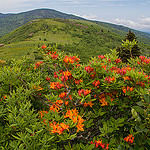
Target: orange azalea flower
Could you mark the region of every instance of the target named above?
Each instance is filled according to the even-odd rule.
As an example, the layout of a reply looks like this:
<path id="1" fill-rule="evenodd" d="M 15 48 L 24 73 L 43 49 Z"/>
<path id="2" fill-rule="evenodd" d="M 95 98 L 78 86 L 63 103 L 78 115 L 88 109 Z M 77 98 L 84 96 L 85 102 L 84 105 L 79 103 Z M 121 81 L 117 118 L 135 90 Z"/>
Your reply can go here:
<path id="1" fill-rule="evenodd" d="M 92 83 L 93 85 L 94 86 L 99 88 L 100 81 L 98 79 L 97 81 L 96 80 Z"/>
<path id="2" fill-rule="evenodd" d="M 44 45 L 40 47 L 42 48 L 43 49 L 44 49 L 48 46 Z"/>
<path id="3" fill-rule="evenodd" d="M 41 118 L 41 120 L 44 115 L 44 113 L 49 113 L 46 111 L 39 111 L 39 113 Z"/>
<path id="4" fill-rule="evenodd" d="M 90 106 L 92 109 L 92 105 L 94 105 L 90 100 L 87 104 L 85 101 L 84 106 L 85 107 Z"/>
<path id="5" fill-rule="evenodd" d="M 36 85 L 32 87 L 38 91 L 42 90 L 42 87 L 38 86 L 38 88 Z"/>
<path id="6" fill-rule="evenodd" d="M 126 91 L 131 91 L 132 92 L 134 88 L 132 86 L 131 89 L 128 85 L 126 89 L 126 87 L 122 87 L 123 92 L 126 93 Z"/>
<path id="7" fill-rule="evenodd" d="M 77 108 L 73 109 L 72 110 L 73 116 L 77 116 L 78 114 L 78 113 L 76 109 Z"/>
<path id="8" fill-rule="evenodd" d="M 97 143 L 99 145 L 103 144 L 102 143 L 102 140 L 98 140 Z"/>
<path id="9" fill-rule="evenodd" d="M 109 149 L 108 145 L 109 146 L 108 142 L 107 144 L 103 143 L 102 144 L 102 140 L 97 140 L 99 141 L 95 140 L 94 144 L 92 140 L 91 143 L 92 144 L 96 145 L 94 146 L 98 148 L 99 146 L 103 149 L 108 150 Z M 105 146 L 106 146 L 106 147 L 105 148 Z"/>
<path id="10" fill-rule="evenodd" d="M 63 101 L 61 100 L 57 100 L 56 103 L 59 107 L 61 107 L 63 103 Z"/>
<path id="11" fill-rule="evenodd" d="M 67 63 L 68 63 L 68 62 L 73 64 L 74 62 L 71 58 L 66 55 L 64 60 L 63 61 Z"/>
<path id="12" fill-rule="evenodd" d="M 128 76 L 124 76 L 126 77 L 122 77 L 126 82 L 126 80 L 130 80 L 132 79 Z"/>
<path id="13" fill-rule="evenodd" d="M 77 80 L 79 79 L 73 79 L 75 80 L 75 84 L 79 85 L 80 82 L 84 82 L 83 81 L 82 79 Z"/>
<path id="14" fill-rule="evenodd" d="M 42 90 L 42 87 L 38 86 L 37 88 L 37 92 L 38 91 Z"/>
<path id="15" fill-rule="evenodd" d="M 76 123 L 77 121 L 77 116 L 76 116 L 72 118 L 73 122 Z"/>
<path id="16" fill-rule="evenodd" d="M 85 89 L 87 90 L 82 89 L 78 91 L 79 96 L 81 96 L 82 93 L 85 97 L 87 95 L 92 91 L 87 89 Z"/>
<path id="17" fill-rule="evenodd" d="M 89 104 L 85 102 L 84 105 L 84 107 L 87 107 L 88 105 Z"/>
<path id="18" fill-rule="evenodd" d="M 103 104 L 100 106 L 106 106 L 107 105 L 108 107 L 108 104 L 105 100 L 105 96 L 103 99 L 102 97 L 99 101 Z"/>
<path id="19" fill-rule="evenodd" d="M 130 144 L 132 144 L 134 139 L 133 135 L 130 135 L 124 138 L 124 140 Z"/>
<path id="20" fill-rule="evenodd" d="M 106 71 L 106 65 L 102 66 L 102 69 L 103 67 Z"/>
<path id="21" fill-rule="evenodd" d="M 65 105 L 68 105 L 70 103 L 67 101 L 65 101 Z"/>
<path id="22" fill-rule="evenodd" d="M 123 94 L 124 93 L 126 93 L 126 87 L 122 87 Z"/>
<path id="23" fill-rule="evenodd" d="M 94 71 L 94 68 L 91 68 L 91 66 L 86 66 L 85 69 L 87 72 L 88 73 L 92 73 L 90 72 Z"/>
<path id="24" fill-rule="evenodd" d="M 111 79 L 110 75 L 109 77 L 106 77 L 105 80 L 106 81 L 109 83 L 112 83 L 110 82 L 115 80 L 115 79 L 113 76 Z"/>
<path id="25" fill-rule="evenodd" d="M 56 110 L 57 114 L 60 109 L 57 105 L 56 105 L 54 104 L 49 108 L 50 110 L 55 112 Z"/>
<path id="26" fill-rule="evenodd" d="M 68 76 L 68 77 L 72 75 L 71 72 L 67 71 L 64 71 L 63 74 L 64 76 Z"/>
<path id="27" fill-rule="evenodd" d="M 84 131 L 83 126 L 85 125 L 83 124 L 77 124 L 76 127 L 77 127 L 77 131 L 76 132 L 80 131 L 78 130 Z"/>
<path id="28" fill-rule="evenodd" d="M 66 92 L 61 92 L 63 93 L 59 94 L 59 97 L 63 99 L 66 98 L 67 95 Z"/>
<path id="29" fill-rule="evenodd" d="M 78 63 L 80 59 L 75 56 L 70 56 L 70 57 L 66 55 L 63 61 L 67 63 L 69 63 L 74 64 L 72 63 L 77 62 Z"/>
<path id="30" fill-rule="evenodd" d="M 69 117 L 71 120 L 73 118 L 73 114 L 71 110 L 67 110 L 66 115 L 63 117 L 65 118 Z"/>
<path id="31" fill-rule="evenodd" d="M 79 130 L 84 131 L 83 126 L 85 125 L 83 124 L 82 124 L 84 120 L 85 119 L 81 119 L 83 118 L 79 115 L 78 114 L 77 110 L 75 109 L 71 109 L 73 110 L 67 110 L 66 115 L 65 114 L 64 118 L 68 118 L 67 117 L 71 119 L 74 123 L 79 123 L 76 125 L 77 129 L 77 133 Z"/>
<path id="32" fill-rule="evenodd" d="M 78 124 L 80 124 L 84 122 L 84 118 L 83 120 L 82 117 L 78 115 Z"/>
<path id="33" fill-rule="evenodd" d="M 133 91 L 133 87 L 131 87 L 130 89 L 131 93 Z"/>
<path id="34" fill-rule="evenodd" d="M 50 83 L 50 88 L 53 89 L 55 89 L 55 83 L 53 82 Z"/>
<path id="35" fill-rule="evenodd" d="M 6 99 L 7 98 L 4 94 L 3 98 Z"/>
<path id="36" fill-rule="evenodd" d="M 52 89 L 56 89 L 57 90 L 64 86 L 65 85 L 58 83 L 60 82 L 50 82 L 50 88 Z"/>
<path id="37" fill-rule="evenodd" d="M 63 124 L 65 123 L 60 123 L 60 125 L 64 131 L 66 128 L 69 132 L 69 125 Z"/>

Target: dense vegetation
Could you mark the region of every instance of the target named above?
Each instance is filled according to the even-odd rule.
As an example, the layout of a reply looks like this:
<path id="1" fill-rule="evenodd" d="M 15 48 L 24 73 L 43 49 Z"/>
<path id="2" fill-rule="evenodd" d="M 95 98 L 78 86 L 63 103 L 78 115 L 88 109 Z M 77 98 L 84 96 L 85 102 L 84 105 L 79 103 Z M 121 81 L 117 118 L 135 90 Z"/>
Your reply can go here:
<path id="1" fill-rule="evenodd" d="M 54 46 L 43 46 L 36 51 L 42 60 L 35 60 L 29 55 L 21 59 L 8 61 L 0 60 L 0 148 L 3 150 L 19 149 L 34 150 L 90 150 L 94 149 L 113 150 L 149 150 L 150 144 L 150 59 L 144 56 L 140 56 L 129 60 L 125 65 L 118 56 L 115 49 L 108 54 L 104 55 L 99 55 L 85 64 L 80 63 L 80 59 L 76 56 L 57 51 L 58 48 Z M 126 44 L 130 45 L 128 48 L 132 47 L 137 43 L 131 42 Z"/>
<path id="2" fill-rule="evenodd" d="M 77 54 L 81 57 L 83 62 L 86 62 L 89 58 L 97 56 L 99 53 L 104 54 L 110 52 L 110 50 L 122 45 L 122 40 L 125 37 L 109 30 L 104 27 L 90 21 L 78 20 L 71 20 L 52 18 L 54 19 L 35 19 L 16 29 L 10 33 L 0 38 L 1 43 L 7 44 L 0 48 L 0 54 L 1 59 L 19 58 L 21 56 L 32 54 L 36 55 L 36 47 L 39 47 L 44 44 L 48 46 L 57 43 L 59 51 L 64 51 L 68 53 L 72 53 Z M 141 49 L 141 53 L 149 56 L 150 45 L 139 42 L 138 44 Z"/>

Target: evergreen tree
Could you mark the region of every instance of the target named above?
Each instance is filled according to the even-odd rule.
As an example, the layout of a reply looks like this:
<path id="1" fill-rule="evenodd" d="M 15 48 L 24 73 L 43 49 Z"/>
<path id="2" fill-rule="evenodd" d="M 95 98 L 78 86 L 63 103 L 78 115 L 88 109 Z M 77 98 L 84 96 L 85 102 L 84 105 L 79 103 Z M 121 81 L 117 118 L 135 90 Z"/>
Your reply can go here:
<path id="1" fill-rule="evenodd" d="M 128 58 L 129 60 L 131 58 L 131 54 L 132 52 L 132 57 L 135 58 L 136 56 L 140 56 L 140 49 L 137 44 L 139 42 L 136 40 L 137 38 L 133 32 L 132 33 L 130 29 L 124 40 L 123 39 L 123 43 L 127 41 L 128 39 L 129 42 L 133 42 L 135 39 L 136 43 L 132 48 L 130 53 L 130 49 L 128 49 L 124 47 L 119 47 L 116 49 L 118 53 L 119 57 L 121 57 L 121 60 L 124 62 L 128 62 Z"/>

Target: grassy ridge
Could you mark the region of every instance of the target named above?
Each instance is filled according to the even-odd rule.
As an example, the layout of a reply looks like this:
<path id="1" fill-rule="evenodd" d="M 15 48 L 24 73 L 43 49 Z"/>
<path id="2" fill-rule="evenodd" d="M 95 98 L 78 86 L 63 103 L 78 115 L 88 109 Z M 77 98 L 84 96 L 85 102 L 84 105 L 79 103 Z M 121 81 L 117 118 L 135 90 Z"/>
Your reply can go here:
<path id="1" fill-rule="evenodd" d="M 74 53 L 79 54 L 83 61 L 84 62 L 91 57 L 110 52 L 110 49 L 117 48 L 115 47 L 121 46 L 121 41 L 125 37 L 109 30 L 105 27 L 90 21 L 78 20 L 72 20 L 58 19 L 38 19 L 31 21 L 0 38 L 1 43 L 6 45 L 0 48 L 0 58 L 3 59 L 17 58 L 35 52 L 37 48 L 43 45 L 43 44 L 47 45 L 51 45 L 53 43 L 57 43 L 59 48 L 67 53 Z M 146 55 L 146 53 L 149 54 L 150 45 L 141 43 L 138 44 L 142 48 L 142 52 Z"/>

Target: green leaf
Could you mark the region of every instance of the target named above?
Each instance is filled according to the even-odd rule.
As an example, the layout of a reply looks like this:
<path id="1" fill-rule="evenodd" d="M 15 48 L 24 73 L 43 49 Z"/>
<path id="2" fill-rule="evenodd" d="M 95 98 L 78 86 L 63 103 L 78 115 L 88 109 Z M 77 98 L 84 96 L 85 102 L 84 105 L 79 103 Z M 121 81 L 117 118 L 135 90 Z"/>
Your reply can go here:
<path id="1" fill-rule="evenodd" d="M 38 131 L 35 133 L 38 134 L 44 130 L 42 129 Z"/>
<path id="2" fill-rule="evenodd" d="M 77 135 L 77 133 L 76 133 L 72 135 L 67 139 L 71 139 L 71 140 L 75 138 Z"/>
<path id="3" fill-rule="evenodd" d="M 136 111 L 137 112 L 143 113 L 144 111 L 141 107 L 137 106 L 133 106 L 132 109 L 133 107 Z"/>
<path id="4" fill-rule="evenodd" d="M 118 150 L 125 150 L 125 146 L 123 145 L 119 145 L 118 148 Z"/>
<path id="5" fill-rule="evenodd" d="M 144 97 L 144 101 L 145 99 L 146 103 L 150 103 L 150 95 L 149 94 L 145 94 Z"/>
<path id="6" fill-rule="evenodd" d="M 143 105 L 142 101 L 140 101 L 136 103 L 138 104 L 136 105 L 142 106 L 143 106 Z"/>
<path id="7" fill-rule="evenodd" d="M 141 121 L 141 119 L 133 107 L 131 110 L 131 112 L 132 114 L 135 119 L 135 122 L 136 120 Z"/>
<path id="8" fill-rule="evenodd" d="M 83 149 L 85 149 L 85 146 L 81 143 L 80 142 L 80 147 Z"/>
<path id="9" fill-rule="evenodd" d="M 24 128 L 30 133 L 33 134 L 33 131 L 28 128 Z"/>
<path id="10" fill-rule="evenodd" d="M 86 150 L 91 150 L 96 146 L 93 144 L 89 145 L 87 145 L 85 149 Z"/>
<path id="11" fill-rule="evenodd" d="M 147 142 L 150 146 L 150 139 L 147 139 Z"/>
<path id="12" fill-rule="evenodd" d="M 20 140 L 20 137 L 18 137 L 12 134 L 12 136 L 16 139 Z"/>
<path id="13" fill-rule="evenodd" d="M 55 137 L 53 136 L 51 137 L 46 141 L 49 141 L 53 139 Z"/>
<path id="14" fill-rule="evenodd" d="M 108 127 L 106 122 L 104 122 L 103 127 L 105 133 L 107 133 L 107 131 Z"/>

